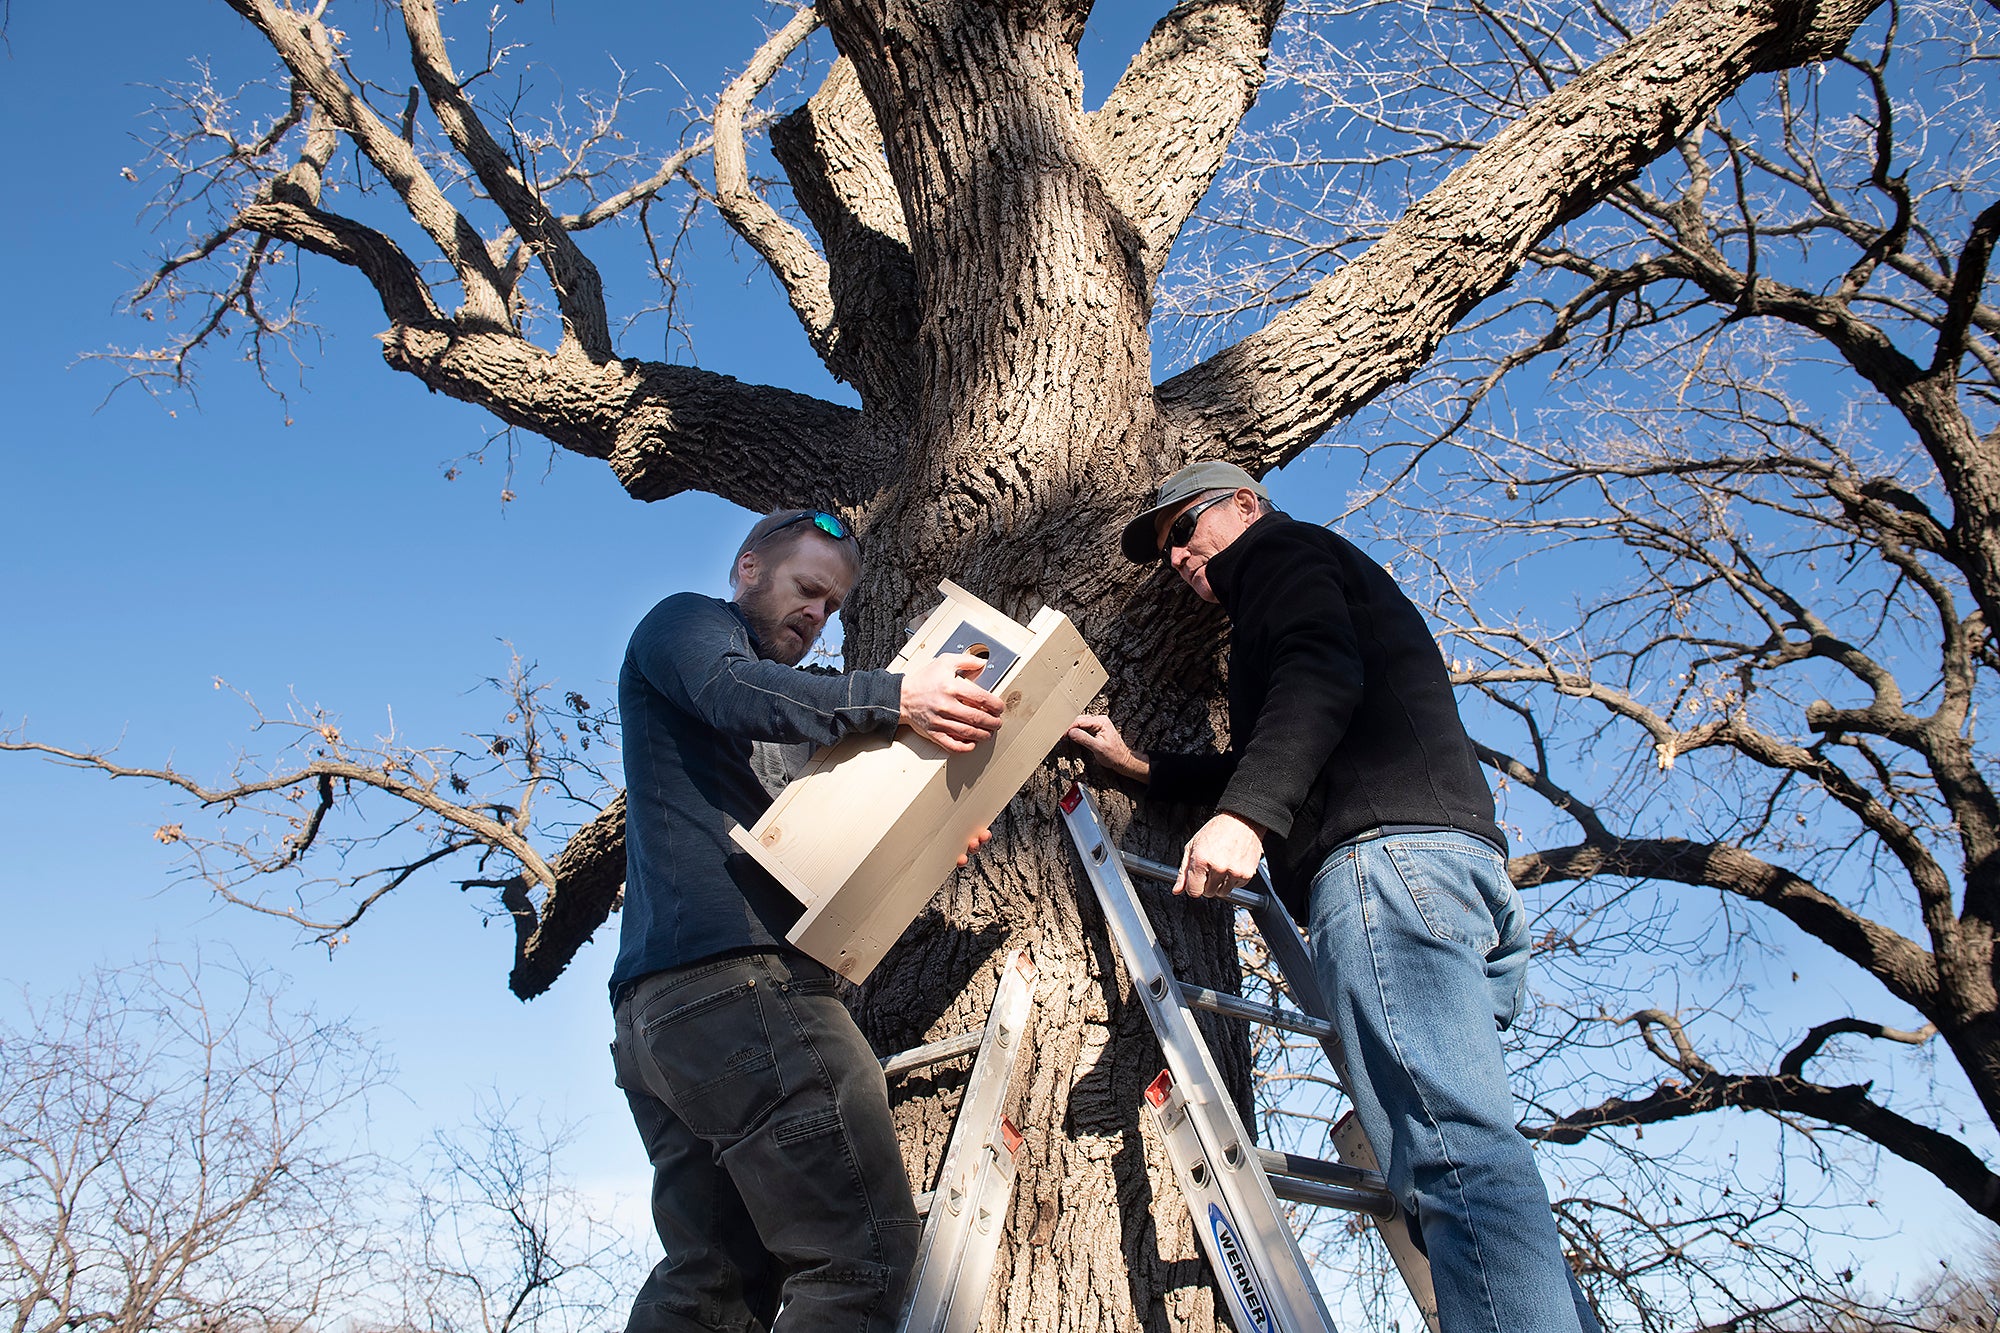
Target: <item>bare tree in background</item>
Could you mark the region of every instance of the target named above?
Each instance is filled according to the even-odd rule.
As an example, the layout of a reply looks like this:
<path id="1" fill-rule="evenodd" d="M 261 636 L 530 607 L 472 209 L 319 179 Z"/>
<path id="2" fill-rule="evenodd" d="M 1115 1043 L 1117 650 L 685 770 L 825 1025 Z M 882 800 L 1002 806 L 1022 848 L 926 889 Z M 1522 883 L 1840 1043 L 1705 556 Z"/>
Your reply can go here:
<path id="1" fill-rule="evenodd" d="M 96 974 L 72 994 L 32 1007 L 25 1027 L 0 1029 L 0 1292 L 12 1333 L 282 1333 L 345 1313 L 366 1285 L 379 1251 L 367 1219 L 387 1169 L 351 1142 L 354 1111 L 384 1082 L 380 1061 L 350 1028 L 284 1008 L 266 976 L 229 967 L 157 964 Z"/>
<path id="2" fill-rule="evenodd" d="M 422 1241 L 400 1275 L 407 1305 L 403 1325 L 427 1333 L 563 1333 L 619 1325 L 633 1290 L 651 1266 L 561 1172 L 560 1157 L 575 1135 L 519 1122 L 520 1107 L 487 1103 L 464 1130 L 434 1134 L 429 1150 L 430 1168 L 418 1188 L 413 1223 Z"/>
<path id="3" fill-rule="evenodd" d="M 363 1142 L 370 1098 L 391 1094 L 388 1072 L 366 1034 L 287 1004 L 272 975 L 239 966 L 155 962 L 96 974 L 72 992 L 30 1007 L 21 1028 L 0 1028 L 0 1285 L 10 1333 L 290 1333 L 317 1326 L 452 1333 L 563 1333 L 601 1326 L 647 1267 L 559 1169 L 569 1132 L 522 1120 L 518 1107 L 487 1106 L 472 1125 L 432 1135 L 421 1174 L 376 1154 Z"/>
<path id="4" fill-rule="evenodd" d="M 2000 812 L 1994 743 L 1980 729 L 2000 672 L 2000 316 L 1990 260 L 2000 229 L 2000 23 L 1990 5 L 1893 4 L 1842 54 L 1709 112 L 1665 159 L 1532 248 L 1515 290 L 1480 309 L 1427 370 L 1350 437 L 1372 465 L 1355 522 L 1400 549 L 1397 572 L 1429 586 L 1458 680 L 1485 693 L 1484 750 L 1523 840 L 1510 870 L 1544 906 L 1542 997 L 1521 1051 L 1535 1086 L 1531 1133 L 1587 1150 L 1564 1158 L 1563 1216 L 1577 1254 L 1642 1327 L 1683 1327 L 1687 1308 L 1727 1312 L 1733 1326 L 1825 1327 L 1814 1319 L 1920 1319 L 1860 1300 L 1869 1275 L 1835 1270 L 1818 1293 L 1796 1290 L 1816 1228 L 1864 1226 L 1877 1153 L 1927 1172 L 1987 1222 L 2000 1221 L 1994 1126 L 2000 1122 Z M 1297 113 L 1240 149 L 1174 310 L 1208 332 L 1288 302 L 1384 228 L 1490 126 L 1577 75 L 1598 43 L 1626 35 L 1620 10 L 1472 3 L 1352 40 L 1353 8 L 1315 7 L 1299 17 L 1277 63 Z M 1776 1168 L 1750 1173 L 1716 1147 L 1722 1131 L 1776 1147 Z M 1332 143 L 1313 128 L 1343 115 L 1365 128 Z M 1710 1124 L 1727 1111 L 1760 1113 L 1770 1130 Z"/>
<path id="5" fill-rule="evenodd" d="M 1187 0 L 1162 16 L 1100 108 L 1085 110 L 1076 53 L 1088 3 L 832 0 L 789 19 L 678 140 L 638 160 L 616 129 L 617 97 L 538 117 L 486 75 L 514 54 L 497 35 L 445 37 L 434 0 L 401 4 L 409 68 L 348 42 L 337 6 L 230 0 L 273 50 L 279 72 L 241 97 L 191 88 L 154 164 L 195 232 L 141 292 L 148 312 L 181 317 L 167 343 L 128 356 L 132 373 L 183 385 L 198 351 L 230 338 L 266 361 L 307 330 L 288 274 L 309 255 L 380 297 L 388 367 L 608 468 L 629 494 L 645 501 L 702 489 L 747 507 L 830 506 L 852 519 L 878 560 L 843 611 L 848 661 L 880 666 L 945 575 L 1021 618 L 1046 601 L 1074 616 L 1111 671 L 1110 705 L 1141 744 L 1187 747 L 1211 740 L 1220 619 L 1192 617 L 1167 584 L 1119 561 L 1113 534 L 1159 478 L 1193 457 L 1226 457 L 1260 474 L 1293 458 L 1380 392 L 1422 368 L 1448 329 L 1509 279 L 1534 244 L 1639 173 L 1753 76 L 1836 55 L 1875 0 L 1683 0 L 1639 31 L 1592 41 L 1574 76 L 1490 122 L 1451 175 L 1383 227 L 1371 246 L 1234 343 L 1156 385 L 1150 324 L 1161 274 L 1261 85 L 1279 0 Z M 862 1022 L 883 1049 L 971 1026 L 986 1010 L 1008 949 L 1030 946 L 1044 982 L 1023 1118 L 1030 1149 L 988 1318 L 1006 1328 L 1213 1327 L 1217 1315 L 1189 1227 L 1137 1110 L 1156 1063 L 1140 1009 L 1126 1002 L 1095 917 L 1079 903 L 1046 772 L 1008 810 L 995 849 L 948 885 L 864 995 Z M 860 409 L 627 354 L 585 232 L 672 212 L 696 153 L 710 169 L 696 190 L 781 283 L 804 336 Z M 488 834 L 503 881 L 519 871 L 517 991 L 538 993 L 614 904 L 623 812 L 609 804 L 557 852 Z M 745 137 L 765 89 L 823 21 L 839 58 L 810 67 L 818 89 L 774 123 L 770 140 L 785 186 L 754 179 Z M 1190 907 L 1164 924 L 1183 976 L 1233 984 L 1228 913 Z M 949 1128 L 949 1100 L 920 1089 L 897 1112 L 915 1176 L 932 1174 Z M 489 815 L 420 783 L 394 793 L 435 811 L 450 841 Z M 1185 812 L 1152 811 L 1133 837 L 1142 851 L 1167 852 L 1190 828 Z M 657 283 L 674 233 L 648 227 Z M 240 795 L 217 784 L 193 796 L 227 810 Z M 336 793 L 370 785 L 343 772 Z"/>

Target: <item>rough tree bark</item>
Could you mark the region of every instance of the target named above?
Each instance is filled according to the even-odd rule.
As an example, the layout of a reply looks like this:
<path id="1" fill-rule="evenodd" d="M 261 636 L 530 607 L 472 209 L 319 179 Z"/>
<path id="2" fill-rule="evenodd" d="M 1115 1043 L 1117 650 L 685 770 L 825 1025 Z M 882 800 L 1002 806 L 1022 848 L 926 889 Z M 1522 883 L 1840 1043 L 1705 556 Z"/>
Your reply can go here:
<path id="1" fill-rule="evenodd" d="M 1222 625 L 1116 555 L 1116 527 L 1163 474 L 1194 456 L 1227 456 L 1261 473 L 1294 457 L 1345 415 L 1422 364 L 1455 321 L 1504 282 L 1536 239 L 1636 173 L 1752 74 L 1836 51 L 1875 1 L 1683 0 L 1631 44 L 1549 98 L 1469 160 L 1371 251 L 1258 334 L 1157 388 L 1150 375 L 1152 283 L 1256 93 L 1279 0 L 1188 0 L 1161 19 L 1100 111 L 1086 112 L 1075 49 L 1089 6 L 1076 0 L 828 0 L 786 28 L 723 97 L 715 116 L 715 207 L 783 281 L 804 331 L 831 371 L 859 391 L 859 412 L 708 372 L 618 357 L 608 333 L 599 275 L 536 186 L 496 142 L 453 71 L 432 0 L 401 6 L 429 114 L 505 220 L 499 239 L 482 240 L 399 134 L 350 85 L 324 15 L 266 0 L 229 0 L 269 40 L 308 105 L 298 160 L 231 221 L 231 230 L 352 266 L 381 293 L 388 366 L 609 467 L 632 496 L 649 500 L 699 488 L 753 509 L 809 503 L 843 511 L 878 558 L 844 612 L 848 662 L 879 666 L 945 575 L 1020 618 L 1047 602 L 1074 616 L 1111 672 L 1109 706 L 1143 745 L 1201 745 L 1220 738 L 1211 708 Z M 985 1013 L 1005 950 L 1030 947 L 1043 978 L 1022 1119 L 1030 1143 L 988 1325 L 1013 1329 L 1206 1328 L 1218 1322 L 1203 1264 L 1137 1110 L 1159 1060 L 1072 869 L 1051 800 L 1062 777 L 1048 769 L 1008 808 L 993 848 L 945 888 L 866 989 L 863 1022 L 885 1050 L 968 1027 Z M 522 901 L 517 991 L 546 987 L 612 905 L 623 807 L 613 807 L 553 859 L 538 901 Z M 817 237 L 808 237 L 759 199 L 743 168 L 743 107 L 819 19 L 842 54 L 816 95 L 775 127 L 772 143 Z M 454 277 L 456 310 L 389 236 L 327 209 L 319 185 L 337 135 L 390 183 Z M 1161 916 L 1183 974 L 1214 984 L 1234 976 L 1231 922 L 1224 910 L 1190 905 Z M 897 1112 L 915 1170 L 936 1169 L 952 1094 L 919 1084 Z M 539 263 L 562 320 L 553 350 L 526 337 L 517 299 L 526 263 Z M 1193 813 L 1147 810 L 1140 848 L 1171 857 Z M 1110 818 L 1124 825 L 1132 806 L 1114 796 Z"/>

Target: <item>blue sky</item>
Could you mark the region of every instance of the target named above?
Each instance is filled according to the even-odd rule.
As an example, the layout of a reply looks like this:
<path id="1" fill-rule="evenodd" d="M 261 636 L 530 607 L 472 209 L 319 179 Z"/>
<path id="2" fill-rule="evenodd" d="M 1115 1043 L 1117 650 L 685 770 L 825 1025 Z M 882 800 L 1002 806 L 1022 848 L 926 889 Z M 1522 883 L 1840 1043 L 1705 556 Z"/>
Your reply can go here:
<path id="1" fill-rule="evenodd" d="M 203 365 L 199 403 L 113 390 L 116 371 L 83 355 L 149 332 L 118 308 L 147 258 L 174 239 L 147 230 L 145 187 L 128 182 L 154 83 L 186 77 L 195 56 L 247 77 L 264 69 L 262 48 L 219 0 L 175 4 L 14 5 L 0 69 L 0 178 L 15 184 L 0 272 L 0 493 L 7 498 L 0 530 L 0 725 L 68 746 L 119 746 L 126 760 L 219 776 L 249 739 L 246 713 L 216 678 L 280 706 L 289 692 L 341 714 L 350 733 L 378 729 L 390 716 L 407 737 L 447 739 L 486 721 L 492 705 L 475 687 L 505 666 L 509 642 L 550 677 L 593 698 L 608 692 L 629 629 L 658 596 L 686 587 L 720 591 L 727 554 L 748 516 L 704 495 L 644 506 L 625 497 L 602 466 L 565 456 L 543 477 L 546 450 L 528 440 L 514 501 L 503 505 L 498 462 L 444 471 L 488 439 L 488 419 L 383 368 L 371 336 L 383 321 L 356 279 L 322 262 L 302 268 L 328 337 L 284 406 L 225 354 Z M 398 1062 L 404 1102 L 386 1107 L 375 1130 L 389 1151 L 406 1151 L 432 1126 L 466 1121 L 481 1091 L 495 1087 L 586 1127 L 571 1166 L 587 1180 L 639 1187 L 641 1161 L 606 1059 L 608 938 L 592 945 L 548 996 L 524 1006 L 505 990 L 511 932 L 482 928 L 470 904 L 442 877 L 406 885 L 331 958 L 284 923 L 217 906 L 200 886 L 178 881 L 152 830 L 181 815 L 158 789 L 0 755 L 0 843 L 9 849 L 8 928 L 0 933 L 0 1011 L 13 1009 L 17 984 L 46 995 L 98 964 L 228 946 L 291 973 L 298 994 L 378 1029 Z M 711 93 L 760 39 L 753 15 L 725 5 L 567 6 L 551 28 L 548 5 L 506 7 L 537 61 L 579 86 L 608 84 L 613 52 L 643 80 L 667 86 L 662 60 L 696 93 Z M 769 281 L 734 254 L 711 221 L 697 240 L 690 317 L 702 365 L 752 380 L 835 394 Z M 1083 47 L 1095 99 L 1143 34 L 1149 8 L 1105 5 Z M 1301 460 L 1278 483 L 1279 500 L 1308 518 L 1336 511 L 1348 469 L 1324 453 Z M 644 299 L 629 238 L 591 239 L 615 303 Z M 447 8 L 451 31 L 478 22 L 481 5 Z M 629 351 L 659 356 L 659 334 L 642 329 Z M 1947 1202 L 1929 1211 L 1941 1228 L 1960 1225 Z M 1913 1240 L 1903 1264 L 1922 1267 L 1924 1242 Z"/>

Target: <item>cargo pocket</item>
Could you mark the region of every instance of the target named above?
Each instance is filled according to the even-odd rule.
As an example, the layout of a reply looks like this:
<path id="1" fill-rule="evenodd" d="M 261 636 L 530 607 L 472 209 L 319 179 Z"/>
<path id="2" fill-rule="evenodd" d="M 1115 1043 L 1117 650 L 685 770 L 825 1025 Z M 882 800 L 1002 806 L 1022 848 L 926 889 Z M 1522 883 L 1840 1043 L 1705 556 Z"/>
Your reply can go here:
<path id="1" fill-rule="evenodd" d="M 640 1041 L 659 1071 L 666 1104 L 694 1133 L 709 1140 L 737 1138 L 755 1126 L 784 1096 L 785 1090 L 771 1048 L 759 985 L 751 979 L 644 1021 Z"/>

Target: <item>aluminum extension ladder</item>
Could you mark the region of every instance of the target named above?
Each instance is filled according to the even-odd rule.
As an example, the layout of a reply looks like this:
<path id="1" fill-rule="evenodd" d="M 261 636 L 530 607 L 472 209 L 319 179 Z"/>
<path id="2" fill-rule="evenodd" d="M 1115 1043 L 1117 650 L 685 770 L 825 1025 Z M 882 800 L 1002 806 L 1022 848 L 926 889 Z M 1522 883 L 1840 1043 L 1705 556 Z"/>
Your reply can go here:
<path id="1" fill-rule="evenodd" d="M 1333 1137 L 1341 1161 L 1331 1162 L 1255 1148 L 1194 1019 L 1193 1009 L 1247 1020 L 1318 1038 L 1344 1094 L 1349 1084 L 1337 1037 L 1326 1016 L 1331 1011 L 1297 929 L 1260 868 L 1263 890 L 1232 890 L 1227 900 L 1248 910 L 1298 1012 L 1183 983 L 1175 977 L 1128 872 L 1171 884 L 1178 869 L 1118 850 L 1108 841 L 1093 799 L 1074 783 L 1059 803 L 1119 953 L 1160 1043 L 1168 1069 L 1145 1091 L 1200 1240 L 1224 1294 L 1236 1333 L 1331 1333 L 1334 1326 L 1278 1200 L 1344 1209 L 1369 1216 L 1395 1261 L 1430 1331 L 1438 1333 L 1437 1311 L 1430 1270 L 1351 1110 L 1337 1125 Z"/>
<path id="2" fill-rule="evenodd" d="M 972 1333 L 979 1320 L 993 1274 L 1024 1137 L 1005 1112 L 1005 1096 L 1023 1044 L 1021 1039 L 1033 1004 L 1034 965 L 1025 951 L 1016 951 L 1007 964 L 984 1029 L 909 1050 L 881 1061 L 885 1077 L 892 1078 L 976 1052 L 935 1190 L 916 1196 L 917 1210 L 926 1218 L 903 1310 L 902 1333 Z"/>

